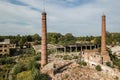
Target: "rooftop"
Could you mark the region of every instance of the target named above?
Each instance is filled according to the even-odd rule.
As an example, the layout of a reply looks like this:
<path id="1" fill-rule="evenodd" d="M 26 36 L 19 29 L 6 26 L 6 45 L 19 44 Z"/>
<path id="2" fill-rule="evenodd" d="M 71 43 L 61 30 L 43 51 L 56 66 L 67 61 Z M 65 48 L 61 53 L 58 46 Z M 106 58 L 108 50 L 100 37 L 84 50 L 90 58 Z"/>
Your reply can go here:
<path id="1" fill-rule="evenodd" d="M 0 42 L 0 44 L 10 44 L 10 39 L 6 39 L 2 42 Z"/>

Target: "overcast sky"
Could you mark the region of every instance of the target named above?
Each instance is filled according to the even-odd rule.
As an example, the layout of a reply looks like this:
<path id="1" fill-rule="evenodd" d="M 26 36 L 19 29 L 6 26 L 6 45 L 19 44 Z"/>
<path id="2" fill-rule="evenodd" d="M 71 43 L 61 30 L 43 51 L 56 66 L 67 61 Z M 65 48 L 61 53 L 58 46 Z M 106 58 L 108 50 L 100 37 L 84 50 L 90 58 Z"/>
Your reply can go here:
<path id="1" fill-rule="evenodd" d="M 47 18 L 47 22 L 48 32 L 58 32 L 63 34 L 67 33 L 71 33 L 75 36 L 84 36 L 88 35 L 88 36 L 92 35 L 96 36 L 97 35 L 101 35 L 101 17 L 104 13 L 106 15 L 107 23 L 107 31 L 112 32 L 120 32 L 120 0 L 46 0 L 46 6 Z M 37 33 L 41 35 L 41 14 L 43 10 L 43 1 L 45 0 L 0 0 L 0 35 L 15 35 L 19 34 L 24 35 L 33 34 Z"/>

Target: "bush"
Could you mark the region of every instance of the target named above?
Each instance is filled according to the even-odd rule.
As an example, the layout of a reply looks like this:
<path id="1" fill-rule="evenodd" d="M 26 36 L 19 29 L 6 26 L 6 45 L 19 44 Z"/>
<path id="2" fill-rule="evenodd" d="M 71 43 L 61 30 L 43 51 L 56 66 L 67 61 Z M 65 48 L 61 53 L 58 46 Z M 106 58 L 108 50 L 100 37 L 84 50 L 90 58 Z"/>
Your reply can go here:
<path id="1" fill-rule="evenodd" d="M 25 54 L 35 54 L 35 52 L 33 48 L 28 48 L 25 50 Z"/>
<path id="2" fill-rule="evenodd" d="M 62 58 L 64 56 L 60 55 L 56 55 L 55 57 L 58 58 Z"/>
<path id="3" fill-rule="evenodd" d="M 41 59 L 41 56 L 40 55 L 36 55 L 34 58 L 35 61 L 37 61 Z"/>
<path id="4" fill-rule="evenodd" d="M 7 58 L 1 58 L 0 61 L 0 65 L 9 64 L 15 63 L 13 59 L 9 57 L 5 57 Z"/>
<path id="5" fill-rule="evenodd" d="M 11 73 L 14 75 L 15 75 L 21 72 L 26 70 L 23 64 L 21 63 L 19 63 L 15 65 L 12 69 Z"/>
<path id="6" fill-rule="evenodd" d="M 98 65 L 95 67 L 97 71 L 102 71 L 101 67 L 102 66 Z"/>
<path id="7" fill-rule="evenodd" d="M 38 69 L 34 69 L 34 72 L 32 72 L 32 80 L 50 80 L 50 77 L 46 74 L 41 74 L 39 70 Z"/>
<path id="8" fill-rule="evenodd" d="M 82 61 L 78 63 L 80 64 L 79 65 L 87 66 L 86 65 L 88 64 L 86 62 Z"/>
<path id="9" fill-rule="evenodd" d="M 5 63 L 5 59 L 1 58 L 0 61 L 0 65 L 6 64 Z"/>
<path id="10" fill-rule="evenodd" d="M 14 61 L 12 58 L 7 57 L 5 61 L 6 61 L 7 64 L 11 64 L 15 62 Z"/>
<path id="11" fill-rule="evenodd" d="M 106 65 L 110 67 L 112 67 L 111 63 L 110 62 L 106 62 Z"/>
<path id="12" fill-rule="evenodd" d="M 74 56 L 73 59 L 78 59 L 79 57 L 78 56 Z"/>
<path id="13" fill-rule="evenodd" d="M 40 69 L 40 64 L 38 63 L 34 60 L 33 60 L 29 62 L 28 66 L 28 70 L 32 70 L 33 68 Z"/>
<path id="14" fill-rule="evenodd" d="M 68 55 L 66 55 L 62 57 L 64 58 L 62 59 L 67 60 L 71 60 L 73 58 Z"/>
<path id="15" fill-rule="evenodd" d="M 50 76 L 46 74 L 41 74 L 41 79 L 39 80 L 51 80 Z"/>
<path id="16" fill-rule="evenodd" d="M 53 53 L 53 51 L 52 50 L 48 50 L 47 53 L 47 55 L 49 55 Z"/>
<path id="17" fill-rule="evenodd" d="M 40 71 L 36 69 L 32 72 L 32 80 L 41 80 L 40 73 Z"/>
<path id="18" fill-rule="evenodd" d="M 18 73 L 17 76 L 17 80 L 31 80 L 31 76 L 29 75 L 31 75 L 31 71 L 23 71 L 25 72 Z"/>
<path id="19" fill-rule="evenodd" d="M 115 80 L 119 80 L 119 78 L 117 76 L 113 79 Z"/>
<path id="20" fill-rule="evenodd" d="M 70 76 L 66 74 L 65 74 L 64 77 L 64 79 L 66 79 Z"/>

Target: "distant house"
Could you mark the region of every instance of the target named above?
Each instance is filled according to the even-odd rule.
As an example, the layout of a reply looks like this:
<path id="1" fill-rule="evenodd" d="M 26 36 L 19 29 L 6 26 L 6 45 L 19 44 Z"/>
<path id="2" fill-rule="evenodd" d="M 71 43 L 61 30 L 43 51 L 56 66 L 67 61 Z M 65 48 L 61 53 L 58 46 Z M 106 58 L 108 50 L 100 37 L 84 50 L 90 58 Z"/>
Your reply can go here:
<path id="1" fill-rule="evenodd" d="M 9 55 L 10 53 L 10 39 L 6 39 L 2 42 L 0 42 L 0 55 Z"/>

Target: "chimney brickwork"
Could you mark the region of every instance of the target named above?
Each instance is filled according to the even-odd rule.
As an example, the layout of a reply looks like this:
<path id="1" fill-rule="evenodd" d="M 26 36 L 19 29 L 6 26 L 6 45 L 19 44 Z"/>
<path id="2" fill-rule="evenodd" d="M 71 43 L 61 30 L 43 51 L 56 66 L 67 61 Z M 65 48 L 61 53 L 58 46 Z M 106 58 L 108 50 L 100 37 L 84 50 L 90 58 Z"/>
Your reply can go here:
<path id="1" fill-rule="evenodd" d="M 106 16 L 104 14 L 102 17 L 102 30 L 101 43 L 101 51 L 102 59 L 102 63 L 110 62 L 110 59 L 109 54 L 106 49 Z"/>
<path id="2" fill-rule="evenodd" d="M 47 60 L 47 25 L 46 16 L 46 12 L 43 12 L 42 15 L 42 36 L 41 45 L 42 43 L 41 48 L 41 68 L 42 68 L 46 65 L 48 61 Z"/>

